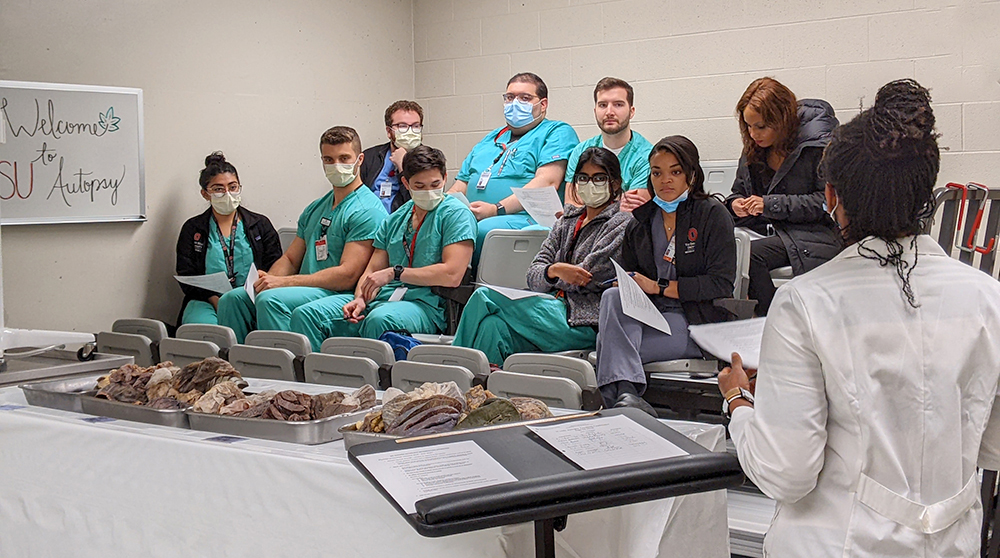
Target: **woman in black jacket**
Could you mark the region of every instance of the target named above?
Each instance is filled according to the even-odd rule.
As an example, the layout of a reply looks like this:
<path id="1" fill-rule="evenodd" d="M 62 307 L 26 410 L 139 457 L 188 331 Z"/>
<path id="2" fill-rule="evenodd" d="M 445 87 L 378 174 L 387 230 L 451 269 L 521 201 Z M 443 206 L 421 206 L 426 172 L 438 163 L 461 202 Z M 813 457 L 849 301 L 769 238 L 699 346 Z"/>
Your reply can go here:
<path id="1" fill-rule="evenodd" d="M 650 177 L 647 188 L 653 199 L 633 211 L 623 242 L 621 265 L 649 297 L 669 325 L 670 335 L 648 326 L 624 314 L 618 287 L 605 291 L 601 300 L 597 346 L 597 380 L 607 406 L 635 406 L 655 415 L 651 407 L 640 398 L 647 384 L 643 363 L 686 358 L 702 358 L 701 351 L 688 335 L 687 325 L 731 320 L 731 313 L 713 304 L 716 299 L 732 297 L 736 270 L 736 248 L 732 219 L 724 206 L 704 191 L 704 178 L 696 146 L 684 136 L 670 136 L 659 141 L 650 152 Z"/>
<path id="2" fill-rule="evenodd" d="M 268 218 L 240 207 L 241 191 L 237 170 L 219 151 L 206 157 L 205 166 L 200 175 L 201 196 L 212 205 L 204 212 L 186 221 L 181 230 L 177 244 L 176 275 L 190 276 L 225 273 L 232 287 L 243 287 L 252 261 L 259 270 L 267 270 L 282 254 L 279 237 Z M 220 293 L 188 285 L 180 284 L 185 295 L 178 324 L 197 323 L 218 324 L 216 310 Z"/>
<path id="3" fill-rule="evenodd" d="M 815 99 L 796 100 L 794 93 L 774 79 L 765 77 L 753 81 L 738 102 L 737 111 L 743 143 L 743 150 L 733 188 L 726 202 L 736 219 L 736 226 L 747 228 L 763 237 L 751 242 L 748 297 L 758 301 L 757 315 L 766 315 L 776 290 L 769 271 L 790 265 L 794 275 L 802 274 L 829 260 L 841 250 L 842 244 L 834 223 L 823 208 L 825 181 L 819 177 L 818 169 L 823 151 L 838 124 L 833 108 L 826 101 Z"/>

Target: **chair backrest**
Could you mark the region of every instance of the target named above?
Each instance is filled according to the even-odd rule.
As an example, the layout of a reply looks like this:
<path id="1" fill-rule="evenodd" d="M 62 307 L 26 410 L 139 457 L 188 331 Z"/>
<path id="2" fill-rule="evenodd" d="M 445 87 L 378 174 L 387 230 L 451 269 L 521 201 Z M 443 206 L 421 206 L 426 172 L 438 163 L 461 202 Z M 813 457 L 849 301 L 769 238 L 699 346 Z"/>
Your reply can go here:
<path id="1" fill-rule="evenodd" d="M 570 409 L 583 409 L 582 389 L 576 382 L 568 378 L 543 376 L 503 371 L 497 371 L 490 376 L 487 385 L 490 392 L 500 397 L 531 397 L 542 401 L 551 407 L 556 407 Z"/>
<path id="2" fill-rule="evenodd" d="M 298 333 L 285 331 L 263 330 L 256 330 L 248 334 L 243 344 L 259 347 L 275 348 L 289 350 L 294 356 L 304 357 L 311 352 L 311 344 L 309 340 L 305 335 Z"/>
<path id="3" fill-rule="evenodd" d="M 463 393 L 472 387 L 474 377 L 471 371 L 461 366 L 444 365 L 409 361 L 399 361 L 393 365 L 391 373 L 391 385 L 405 392 L 411 391 L 426 382 L 443 382 L 454 381 Z"/>
<path id="4" fill-rule="evenodd" d="M 289 381 L 300 381 L 296 374 L 295 355 L 287 349 L 263 347 L 240 344 L 236 344 L 230 348 L 228 359 L 232 366 L 241 373 L 244 377 L 282 380 Z"/>
<path id="5" fill-rule="evenodd" d="M 112 332 L 134 334 L 142 335 L 146 337 L 153 343 L 158 343 L 163 339 L 168 337 L 166 326 L 164 323 L 158 320 L 145 318 L 130 318 L 126 319 L 119 319 L 114 322 L 112 328 Z"/>
<path id="6" fill-rule="evenodd" d="M 488 359 L 482 351 L 470 348 L 446 345 L 419 345 L 410 350 L 406 359 L 410 361 L 457 366 L 463 366 L 483 381 L 490 373 L 490 367 Z"/>
<path id="7" fill-rule="evenodd" d="M 508 356 L 502 367 L 504 371 L 544 376 L 568 378 L 576 383 L 583 389 L 597 387 L 597 382 L 594 367 L 587 361 L 576 358 L 550 354 L 536 353 L 519 353 Z"/>
<path id="8" fill-rule="evenodd" d="M 205 324 L 185 324 L 178 327 L 175 338 L 196 341 L 205 341 L 213 343 L 220 349 L 228 349 L 237 343 L 236 336 L 232 329 L 226 326 Z"/>
<path id="9" fill-rule="evenodd" d="M 98 352 L 129 356 L 133 357 L 136 365 L 147 367 L 156 364 L 156 356 L 153 351 L 153 343 L 144 335 L 130 333 L 108 332 L 99 332 L 96 337 L 97 348 Z"/>
<path id="10" fill-rule="evenodd" d="M 483 243 L 479 264 L 477 278 L 477 282 L 512 288 L 527 289 L 526 273 L 549 232 L 545 230 L 517 230 L 495 229 L 488 232 Z"/>
<path id="11" fill-rule="evenodd" d="M 332 337 L 325 340 L 321 346 L 321 353 L 358 357 L 365 357 L 371 359 L 380 367 L 390 367 L 396 362 L 392 348 L 388 343 L 374 339 L 351 337 Z"/>
<path id="12" fill-rule="evenodd" d="M 379 384 L 379 365 L 369 358 L 317 353 L 310 353 L 305 357 L 304 370 L 305 381 L 309 383 L 358 388 L 368 383 L 376 388 Z"/>
<path id="13" fill-rule="evenodd" d="M 159 352 L 161 361 L 171 361 L 177 366 L 182 367 L 193 362 L 197 362 L 210 357 L 218 357 L 220 352 L 219 346 L 209 341 L 199 341 L 186 339 L 168 338 L 161 341 L 159 347 Z"/>
<path id="14" fill-rule="evenodd" d="M 997 252 L 1000 248 L 1000 189 L 968 189 L 964 212 L 962 206 L 962 191 L 957 189 L 940 188 L 935 190 L 936 208 L 933 222 L 929 223 L 925 232 L 931 233 L 932 223 L 938 224 L 937 241 L 945 252 L 965 263 L 974 266 L 993 277 L 998 279 Z M 975 251 L 975 247 L 984 248 L 993 242 L 992 250 Z M 982 209 L 982 220 L 977 219 Z M 969 236 L 973 236 L 970 248 Z M 961 231 L 957 230 L 961 222 Z"/>
<path id="15" fill-rule="evenodd" d="M 703 161 L 700 163 L 705 176 L 705 191 L 711 194 L 719 193 L 725 197 L 732 193 L 732 189 L 736 176 L 739 162 L 736 160 L 726 160 L 724 161 Z"/>
<path id="16" fill-rule="evenodd" d="M 297 235 L 297 229 L 294 227 L 283 227 L 278 229 L 279 241 L 283 252 L 287 251 Z"/>
<path id="17" fill-rule="evenodd" d="M 747 297 L 749 281 L 750 253 L 750 245 L 751 241 L 750 236 L 746 231 L 736 228 L 734 231 L 737 251 L 736 266 L 736 276 L 734 286 L 734 298 L 742 300 Z"/>

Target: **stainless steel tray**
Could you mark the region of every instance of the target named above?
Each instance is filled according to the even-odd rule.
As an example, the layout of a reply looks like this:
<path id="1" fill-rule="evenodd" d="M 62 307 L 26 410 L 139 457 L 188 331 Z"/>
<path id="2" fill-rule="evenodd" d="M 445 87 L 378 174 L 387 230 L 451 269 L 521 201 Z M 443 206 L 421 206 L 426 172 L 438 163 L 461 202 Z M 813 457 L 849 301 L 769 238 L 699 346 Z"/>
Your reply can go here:
<path id="1" fill-rule="evenodd" d="M 184 410 L 169 410 L 155 409 L 140 405 L 129 404 L 101 398 L 94 397 L 95 390 L 80 395 L 83 413 L 164 426 L 188 429 L 189 425 L 188 419 Z"/>
<path id="2" fill-rule="evenodd" d="M 355 423 L 368 413 L 380 407 L 373 407 L 365 410 L 308 421 L 283 421 L 271 419 L 249 418 L 202 413 L 196 412 L 190 409 L 186 410 L 191 428 L 195 430 L 202 430 L 235 436 L 266 439 L 300 444 L 313 445 L 339 440 L 342 436 L 339 430 L 342 426 Z"/>
<path id="3" fill-rule="evenodd" d="M 343 426 L 339 431 L 343 438 L 345 449 L 348 449 L 353 446 L 368 443 L 401 438 L 400 436 L 383 433 L 376 433 L 356 431 L 352 429 L 353 422 Z"/>
<path id="4" fill-rule="evenodd" d="M 18 387 L 23 391 L 25 398 L 30 405 L 80 413 L 84 412 L 82 407 L 81 396 L 84 392 L 90 392 L 95 388 L 97 380 L 104 374 L 92 375 L 24 384 Z"/>

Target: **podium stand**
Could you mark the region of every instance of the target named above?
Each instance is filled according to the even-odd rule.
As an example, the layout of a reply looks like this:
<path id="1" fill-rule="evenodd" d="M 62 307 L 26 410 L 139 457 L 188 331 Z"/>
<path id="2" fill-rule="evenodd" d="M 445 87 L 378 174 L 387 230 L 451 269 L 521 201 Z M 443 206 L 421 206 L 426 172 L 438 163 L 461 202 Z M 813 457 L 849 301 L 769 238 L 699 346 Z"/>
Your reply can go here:
<path id="1" fill-rule="evenodd" d="M 686 451 L 689 455 L 585 471 L 558 452 L 525 426 L 516 424 L 506 428 L 469 432 L 409 442 L 404 439 L 357 445 L 348 450 L 350 461 L 398 511 L 419 534 L 430 538 L 525 522 L 534 522 L 536 558 L 555 558 L 555 531 L 564 529 L 569 514 L 739 486 L 745 477 L 735 456 L 711 452 L 643 412 L 629 407 L 602 411 L 596 416 L 571 420 L 585 420 L 622 414 Z M 357 458 L 361 456 L 461 441 L 472 440 L 516 478 L 516 482 L 431 497 L 415 502 L 416 514 L 407 514 Z"/>

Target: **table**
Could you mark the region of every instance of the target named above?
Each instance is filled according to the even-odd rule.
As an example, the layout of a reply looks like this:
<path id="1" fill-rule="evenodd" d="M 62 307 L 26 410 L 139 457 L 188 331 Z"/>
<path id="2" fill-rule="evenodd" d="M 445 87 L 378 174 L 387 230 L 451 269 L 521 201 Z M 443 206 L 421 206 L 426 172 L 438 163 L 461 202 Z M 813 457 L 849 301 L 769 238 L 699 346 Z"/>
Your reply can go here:
<path id="1" fill-rule="evenodd" d="M 434 539 L 420 537 L 349 463 L 341 441 L 309 447 L 259 439 L 229 443 L 210 441 L 216 434 L 119 421 L 95 422 L 90 416 L 27 406 L 19 388 L 3 388 L 0 397 L 0 556 L 234 556 L 304 556 L 510 557 L 531 555 L 534 531 L 530 523 Z M 723 558 L 729 556 L 725 490 L 572 515 L 566 530 L 556 534 L 562 556 L 654 557 L 659 553 Z M 671 422 L 672 426 L 708 448 L 723 449 L 724 431 L 718 426 Z M 330 387 L 257 380 L 252 387 L 292 388 L 311 393 L 329 391 Z"/>

